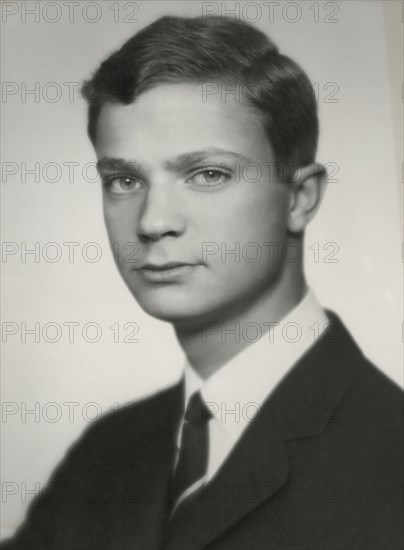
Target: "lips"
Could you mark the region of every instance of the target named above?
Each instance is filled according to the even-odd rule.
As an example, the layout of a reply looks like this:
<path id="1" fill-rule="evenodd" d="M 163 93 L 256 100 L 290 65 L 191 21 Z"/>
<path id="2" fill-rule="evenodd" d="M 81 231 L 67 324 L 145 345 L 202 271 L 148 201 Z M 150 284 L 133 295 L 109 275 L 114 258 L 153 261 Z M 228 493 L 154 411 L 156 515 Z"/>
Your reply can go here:
<path id="1" fill-rule="evenodd" d="M 189 281 L 197 268 L 197 264 L 191 264 L 183 262 L 169 262 L 162 264 L 158 264 L 148 263 L 137 269 L 138 275 L 146 282 L 153 285 L 158 284 L 159 286 L 169 284 L 183 284 Z"/>
<path id="2" fill-rule="evenodd" d="M 154 264 L 148 263 L 137 269 L 143 270 L 158 271 L 163 271 L 177 268 L 187 266 L 191 266 L 196 264 L 185 263 L 183 262 L 166 262 L 168 263 L 160 264 Z"/>

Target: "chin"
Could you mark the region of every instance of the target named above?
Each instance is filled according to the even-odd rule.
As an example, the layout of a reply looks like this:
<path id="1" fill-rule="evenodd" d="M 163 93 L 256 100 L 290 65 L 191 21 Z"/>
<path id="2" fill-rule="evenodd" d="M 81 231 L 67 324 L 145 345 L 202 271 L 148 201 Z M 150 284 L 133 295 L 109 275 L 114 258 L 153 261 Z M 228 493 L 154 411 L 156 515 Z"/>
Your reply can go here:
<path id="1" fill-rule="evenodd" d="M 162 321 L 169 322 L 175 325 L 194 321 L 204 316 L 204 304 L 198 304 L 196 300 L 189 296 L 182 296 L 178 293 L 142 293 L 141 295 L 132 293 L 142 310 L 151 316 Z"/>
<path id="2" fill-rule="evenodd" d="M 167 304 L 145 304 L 138 302 L 141 308 L 152 317 L 162 321 L 168 322 L 174 325 L 191 324 L 196 321 L 205 319 L 203 313 L 198 311 L 193 308 L 191 309 L 189 306 L 181 308 L 177 306 L 175 307 L 168 307 Z"/>

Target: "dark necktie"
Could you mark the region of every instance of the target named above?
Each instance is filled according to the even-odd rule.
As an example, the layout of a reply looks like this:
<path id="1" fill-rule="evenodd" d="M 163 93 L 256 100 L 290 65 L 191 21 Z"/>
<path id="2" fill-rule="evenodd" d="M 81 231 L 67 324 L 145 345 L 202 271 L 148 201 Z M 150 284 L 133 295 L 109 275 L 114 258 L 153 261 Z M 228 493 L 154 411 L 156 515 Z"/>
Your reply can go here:
<path id="1" fill-rule="evenodd" d="M 171 509 L 173 509 L 178 499 L 185 490 L 205 475 L 207 469 L 209 444 L 208 421 L 212 416 L 203 401 L 200 392 L 196 392 L 190 398 L 187 407 L 182 431 L 181 446 L 172 484 L 171 499 Z"/>

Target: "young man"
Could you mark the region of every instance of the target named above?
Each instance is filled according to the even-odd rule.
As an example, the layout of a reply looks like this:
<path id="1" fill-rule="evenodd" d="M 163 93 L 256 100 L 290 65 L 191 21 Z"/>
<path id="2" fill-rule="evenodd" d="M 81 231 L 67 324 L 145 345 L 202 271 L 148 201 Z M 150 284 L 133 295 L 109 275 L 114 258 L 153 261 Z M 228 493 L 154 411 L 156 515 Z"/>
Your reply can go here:
<path id="1" fill-rule="evenodd" d="M 95 149 L 103 185 L 104 214 L 110 241 L 121 250 L 130 241 L 137 251 L 134 263 L 118 257 L 118 268 L 131 293 L 148 314 L 172 323 L 188 360 L 183 381 L 95 424 L 75 445 L 52 477 L 49 490 L 34 503 L 25 524 L 4 548 L 60 550 L 140 550 L 331 549 L 400 549 L 403 543 L 402 477 L 402 391 L 366 360 L 336 315 L 322 309 L 305 283 L 301 253 L 305 227 L 317 211 L 324 191 L 325 169 L 315 161 L 318 132 L 316 105 L 311 85 L 301 68 L 282 54 L 266 36 L 247 24 L 213 17 L 189 19 L 164 17 L 141 31 L 104 62 L 82 90 L 89 103 L 88 133 Z M 313 338 L 313 327 L 322 333 Z"/>

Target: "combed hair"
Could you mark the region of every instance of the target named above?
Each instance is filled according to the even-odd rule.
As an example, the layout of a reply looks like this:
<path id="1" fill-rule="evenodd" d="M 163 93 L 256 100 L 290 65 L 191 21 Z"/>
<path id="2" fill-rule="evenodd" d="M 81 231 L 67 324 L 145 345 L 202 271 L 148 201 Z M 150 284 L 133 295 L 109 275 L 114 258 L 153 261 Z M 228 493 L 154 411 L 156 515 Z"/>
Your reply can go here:
<path id="1" fill-rule="evenodd" d="M 102 106 L 107 102 L 127 105 L 135 101 L 139 95 L 161 84 L 188 82 L 240 86 L 242 101 L 255 107 L 262 116 L 262 121 L 277 162 L 288 178 L 295 168 L 310 165 L 315 159 L 319 129 L 316 100 L 313 88 L 307 76 L 300 66 L 288 57 L 280 54 L 278 48 L 267 35 L 243 21 L 224 19 L 217 16 L 187 18 L 163 16 L 134 35 L 117 51 L 104 60 L 91 78 L 82 85 L 82 94 L 88 103 L 88 135 L 94 145 L 96 141 L 97 123 Z"/>

